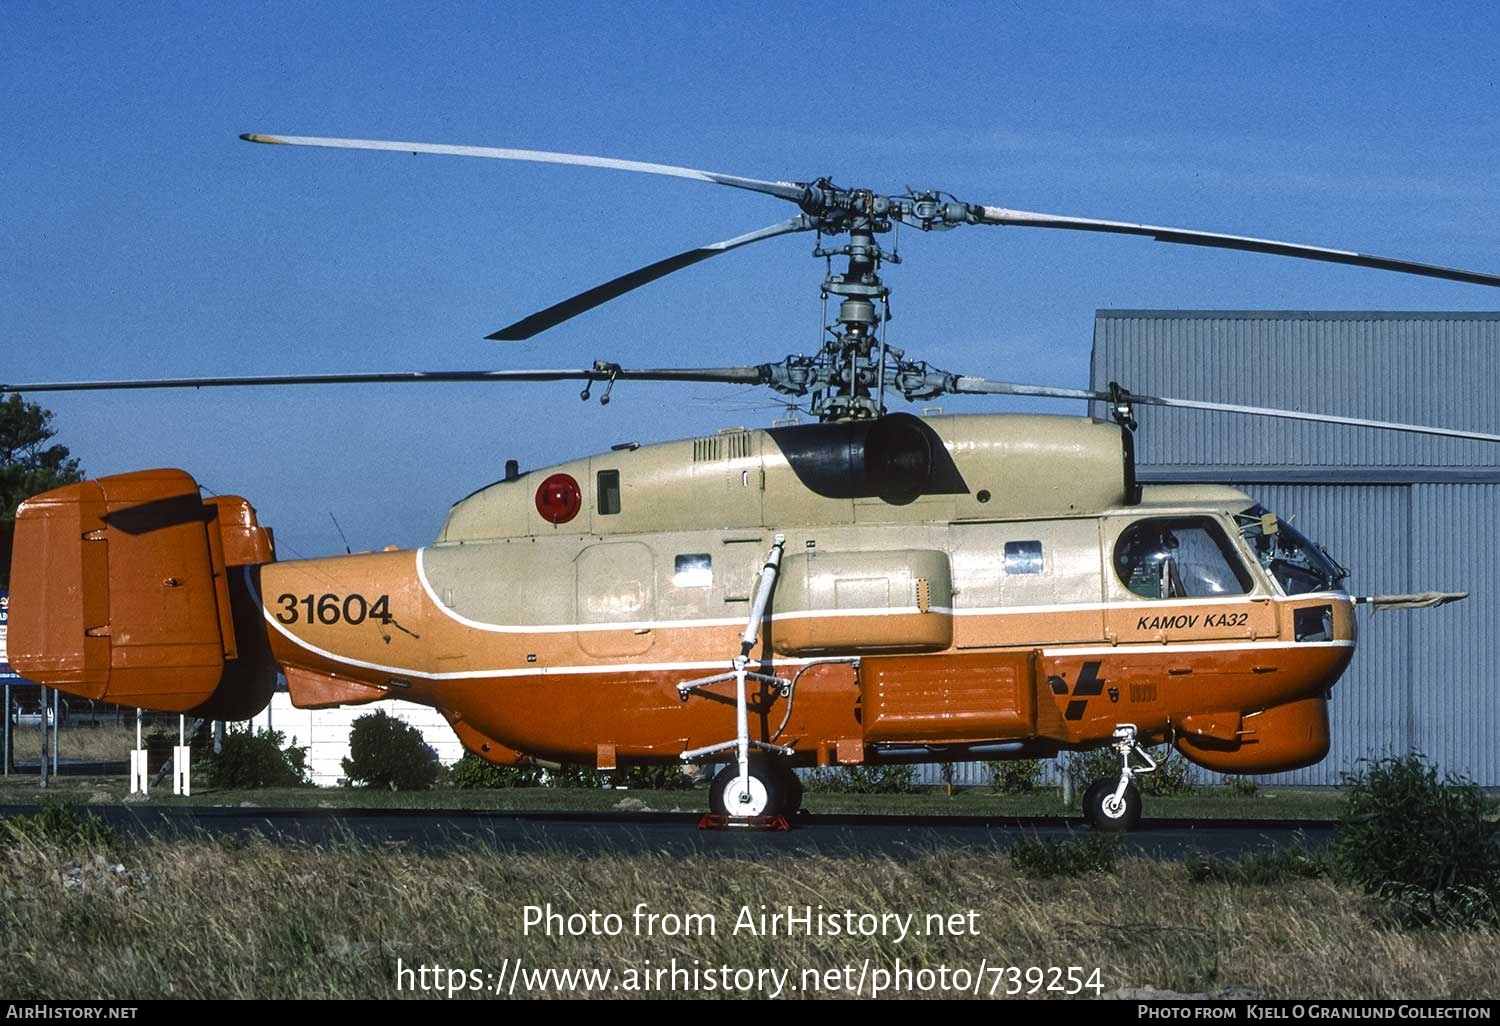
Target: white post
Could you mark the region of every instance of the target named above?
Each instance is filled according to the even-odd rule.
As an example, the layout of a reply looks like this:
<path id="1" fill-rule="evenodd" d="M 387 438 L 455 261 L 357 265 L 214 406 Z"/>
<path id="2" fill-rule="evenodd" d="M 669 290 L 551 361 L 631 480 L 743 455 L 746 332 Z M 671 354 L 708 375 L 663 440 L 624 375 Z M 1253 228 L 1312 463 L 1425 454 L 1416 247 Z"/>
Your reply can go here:
<path id="1" fill-rule="evenodd" d="M 48 742 L 48 688 L 44 686 L 40 688 L 40 700 L 38 710 L 40 714 L 40 738 L 41 742 L 40 761 L 40 787 L 44 789 L 48 787 L 48 763 L 49 759 Z"/>
<path id="2" fill-rule="evenodd" d="M 174 777 L 174 795 L 190 796 L 190 773 L 191 753 L 185 737 L 185 715 L 179 714 L 179 745 L 175 748 L 173 757 Z"/>
<path id="3" fill-rule="evenodd" d="M 142 738 L 142 710 L 138 708 L 136 712 L 136 748 L 130 754 L 130 793 L 144 795 L 148 794 L 148 774 L 146 752 L 143 747 Z"/>

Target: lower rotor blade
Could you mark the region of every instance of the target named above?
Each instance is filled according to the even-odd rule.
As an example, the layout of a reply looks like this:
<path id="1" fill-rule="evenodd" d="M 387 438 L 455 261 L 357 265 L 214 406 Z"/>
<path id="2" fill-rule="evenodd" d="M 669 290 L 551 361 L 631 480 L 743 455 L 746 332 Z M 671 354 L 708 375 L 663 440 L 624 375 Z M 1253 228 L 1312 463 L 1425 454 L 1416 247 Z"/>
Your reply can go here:
<path id="1" fill-rule="evenodd" d="M 547 329 L 664 276 L 712 257 L 748 244 L 786 234 L 810 230 L 817 226 L 811 218 L 803 215 L 737 237 L 684 252 L 630 272 L 544 309 L 487 336 L 488 340 L 515 341 L 528 339 Z"/>
<path id="2" fill-rule="evenodd" d="M 1025 226 L 1147 236 L 1156 241 L 1263 253 L 1359 266 L 1500 288 L 1500 275 L 1457 269 L 1316 246 L 1186 229 L 1093 219 L 992 207 L 970 207 L 979 223 L 1007 226 Z"/>
<path id="3" fill-rule="evenodd" d="M 235 387 L 408 383 L 413 384 L 507 382 L 537 382 L 575 380 L 606 382 L 612 380 L 675 381 L 738 384 L 760 384 L 769 380 L 769 368 L 759 367 L 629 369 L 603 363 L 591 369 L 530 370 L 374 372 L 370 373 L 143 379 L 28 383 L 0 383 L 0 394 L 11 392 L 53 392 Z"/>
<path id="4" fill-rule="evenodd" d="M 1500 434 L 1494 434 L 1423 425 L 1373 420 L 1299 411 L 1127 393 L 1122 397 L 1132 404 L 1200 410 L 1312 422 L 1490 442 L 1500 442 Z M 1110 392 L 1018 384 L 958 375 L 954 380 L 953 392 L 1086 400 L 1110 403 L 1114 401 Z"/>

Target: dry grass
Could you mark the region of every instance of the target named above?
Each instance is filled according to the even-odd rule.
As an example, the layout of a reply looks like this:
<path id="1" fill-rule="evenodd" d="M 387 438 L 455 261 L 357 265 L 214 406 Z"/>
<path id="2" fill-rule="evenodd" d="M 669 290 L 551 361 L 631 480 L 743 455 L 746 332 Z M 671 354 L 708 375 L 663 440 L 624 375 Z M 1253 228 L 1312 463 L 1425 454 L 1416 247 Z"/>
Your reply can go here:
<path id="1" fill-rule="evenodd" d="M 1183 865 L 1126 859 L 1114 874 L 1038 881 L 1024 879 L 1003 855 L 935 853 L 902 861 L 881 858 L 732 860 L 709 857 L 507 856 L 485 850 L 440 857 L 350 846 L 328 850 L 198 842 L 152 842 L 115 850 L 66 850 L 51 841 L 22 840 L 0 847 L 0 992 L 14 998 L 317 997 L 394 997 L 396 960 L 498 972 L 506 959 L 523 958 L 528 966 L 610 967 L 616 974 L 651 961 L 791 969 L 794 984 L 803 969 L 863 964 L 992 965 L 1100 967 L 1104 991 L 1146 986 L 1187 992 L 1244 993 L 1267 997 L 1480 998 L 1500 991 L 1493 933 L 1398 932 L 1377 925 L 1374 910 L 1358 892 L 1322 879 L 1266 887 L 1191 882 Z M 729 930 L 740 907 L 747 904 L 908 913 L 978 911 L 979 936 L 879 939 L 734 937 Z M 618 912 L 626 917 L 626 935 L 603 938 L 522 936 L 522 906 L 548 902 L 563 910 Z M 640 900 L 659 912 L 715 913 L 719 929 L 714 937 L 664 939 L 632 936 L 628 914 Z"/>
<path id="2" fill-rule="evenodd" d="M 102 726 L 98 727 L 64 727 L 59 730 L 59 755 L 64 758 L 97 761 L 126 761 L 135 745 L 135 727 Z M 12 737 L 14 759 L 29 760 L 37 758 L 41 745 L 40 729 L 35 725 L 14 726 Z"/>

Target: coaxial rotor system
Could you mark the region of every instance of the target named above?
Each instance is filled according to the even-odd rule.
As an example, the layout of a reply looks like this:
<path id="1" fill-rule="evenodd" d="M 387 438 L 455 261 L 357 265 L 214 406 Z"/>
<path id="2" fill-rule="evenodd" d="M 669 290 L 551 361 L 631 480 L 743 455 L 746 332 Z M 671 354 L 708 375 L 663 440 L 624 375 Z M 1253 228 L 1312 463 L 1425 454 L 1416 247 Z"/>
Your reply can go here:
<path id="1" fill-rule="evenodd" d="M 583 381 L 586 399 L 595 383 L 604 384 L 603 403 L 617 381 L 707 382 L 763 386 L 807 401 L 812 412 L 824 421 L 871 419 L 884 414 L 887 395 L 918 402 L 952 394 L 1023 396 L 1103 403 L 1121 423 L 1133 427 L 1133 407 L 1151 405 L 1283 418 L 1486 441 L 1500 441 L 1497 434 L 1171 397 L 1133 394 L 1115 385 L 1106 392 L 1020 384 L 941 370 L 886 342 L 889 289 L 879 274 L 882 262 L 898 260 L 879 243 L 898 223 L 924 232 L 945 231 L 965 225 L 1044 228 L 1140 236 L 1163 242 L 1236 250 L 1350 265 L 1500 288 L 1500 275 L 1310 245 L 1190 229 L 1044 213 L 968 202 L 940 190 L 892 192 L 840 187 L 826 177 L 800 182 L 766 180 L 678 166 L 558 152 L 383 140 L 243 134 L 241 140 L 267 144 L 470 157 L 598 168 L 688 179 L 767 195 L 796 205 L 797 215 L 725 240 L 698 246 L 626 273 L 513 322 L 487 336 L 491 340 L 522 341 L 662 277 L 727 252 L 784 235 L 813 232 L 819 236 L 813 254 L 830 262 L 820 292 L 838 300 L 837 314 L 814 353 L 789 355 L 777 362 L 740 367 L 631 369 L 605 360 L 577 369 L 400 372 L 0 384 L 0 391 L 48 391 L 395 383 Z M 842 270 L 833 270 L 834 257 L 844 260 Z"/>

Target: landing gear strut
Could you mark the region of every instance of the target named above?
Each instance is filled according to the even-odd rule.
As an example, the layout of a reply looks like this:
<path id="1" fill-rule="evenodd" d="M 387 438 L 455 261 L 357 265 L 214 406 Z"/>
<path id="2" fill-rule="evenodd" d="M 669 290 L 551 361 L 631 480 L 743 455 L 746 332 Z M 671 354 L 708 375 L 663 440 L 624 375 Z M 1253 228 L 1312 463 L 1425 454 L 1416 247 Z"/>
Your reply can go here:
<path id="1" fill-rule="evenodd" d="M 1123 723 L 1115 729 L 1111 746 L 1120 759 L 1120 770 L 1117 778 L 1101 778 L 1090 784 L 1083 797 L 1083 815 L 1086 822 L 1096 830 L 1118 832 L 1133 830 L 1138 826 L 1142 809 L 1141 792 L 1132 779 L 1155 771 L 1156 763 L 1138 742 L 1136 725 Z M 1138 757 L 1141 762 L 1132 765 L 1132 757 Z"/>

